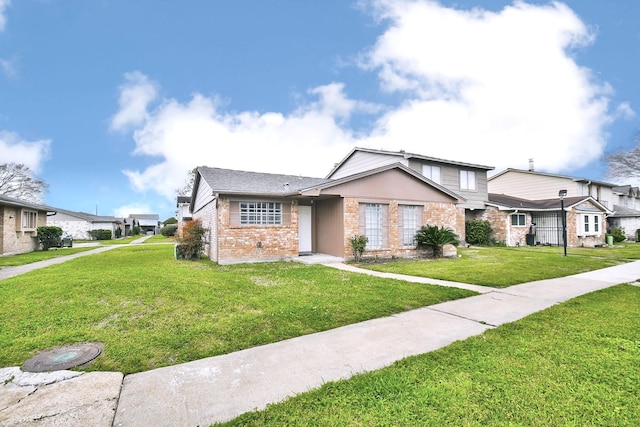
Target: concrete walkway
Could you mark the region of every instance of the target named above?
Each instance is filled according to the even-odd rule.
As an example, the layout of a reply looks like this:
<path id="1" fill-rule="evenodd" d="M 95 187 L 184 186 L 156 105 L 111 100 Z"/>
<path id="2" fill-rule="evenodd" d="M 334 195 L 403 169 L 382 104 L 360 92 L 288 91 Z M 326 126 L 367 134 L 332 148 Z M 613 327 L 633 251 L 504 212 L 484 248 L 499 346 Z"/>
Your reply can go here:
<path id="1" fill-rule="evenodd" d="M 483 289 L 484 293 L 473 297 L 443 303 L 386 317 L 224 355 L 126 376 L 109 372 L 84 373 L 65 371 L 40 374 L 23 373 L 19 368 L 0 368 L 0 425 L 43 426 L 51 425 L 134 426 L 205 426 L 215 422 L 229 420 L 244 412 L 263 408 L 267 405 L 320 386 L 324 383 L 350 377 L 357 373 L 379 369 L 405 357 L 439 349 L 455 341 L 478 335 L 490 328 L 514 321 L 553 305 L 593 291 L 640 279 L 640 261 L 568 277 L 522 284 L 503 289 Z M 412 278 L 412 280 L 451 286 L 456 283 Z M 365 272 L 389 278 L 385 273 Z M 354 269 L 344 265 L 330 265 L 339 268 Z M 466 290 L 476 285 L 461 284 Z"/>

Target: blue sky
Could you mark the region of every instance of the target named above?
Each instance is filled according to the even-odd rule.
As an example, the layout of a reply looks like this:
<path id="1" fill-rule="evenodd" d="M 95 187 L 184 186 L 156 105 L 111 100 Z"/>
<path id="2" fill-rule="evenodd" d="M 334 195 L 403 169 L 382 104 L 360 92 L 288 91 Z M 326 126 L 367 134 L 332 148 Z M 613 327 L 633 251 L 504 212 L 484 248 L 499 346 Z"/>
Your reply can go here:
<path id="1" fill-rule="evenodd" d="M 384 0 L 239 0 L 231 2 L 200 0 L 170 1 L 0 0 L 0 162 L 25 163 L 50 185 L 45 203 L 58 208 L 118 216 L 134 213 L 158 213 L 163 220 L 175 214 L 175 190 L 184 184 L 187 171 L 198 165 L 322 177 L 355 146 L 408 151 L 442 158 L 494 166 L 497 172 L 507 167 L 526 168 L 533 157 L 537 170 L 604 179 L 603 153 L 633 146 L 633 136 L 640 128 L 640 26 L 640 2 L 587 0 L 513 2 L 496 0 L 418 1 Z"/>

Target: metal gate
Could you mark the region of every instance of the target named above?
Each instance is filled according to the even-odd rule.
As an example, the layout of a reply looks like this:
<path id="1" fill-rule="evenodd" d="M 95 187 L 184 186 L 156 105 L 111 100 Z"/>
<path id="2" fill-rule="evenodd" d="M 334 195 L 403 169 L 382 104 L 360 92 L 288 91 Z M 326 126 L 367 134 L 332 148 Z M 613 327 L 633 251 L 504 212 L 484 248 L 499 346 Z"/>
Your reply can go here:
<path id="1" fill-rule="evenodd" d="M 562 217 L 561 212 L 532 212 L 532 222 L 536 224 L 535 243 L 543 245 L 555 245 L 559 246 L 564 245 L 562 227 Z"/>

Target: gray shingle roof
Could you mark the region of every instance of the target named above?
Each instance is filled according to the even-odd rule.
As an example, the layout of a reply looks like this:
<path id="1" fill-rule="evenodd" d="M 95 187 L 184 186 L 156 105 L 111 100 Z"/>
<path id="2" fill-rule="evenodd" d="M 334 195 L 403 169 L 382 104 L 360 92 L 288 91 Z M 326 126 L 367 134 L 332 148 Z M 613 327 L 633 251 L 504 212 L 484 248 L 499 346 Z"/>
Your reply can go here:
<path id="1" fill-rule="evenodd" d="M 0 203 L 13 206 L 25 207 L 30 208 L 35 210 L 50 211 L 56 211 L 56 209 L 50 206 L 39 204 L 37 204 L 9 197 L 0 194 Z"/>
<path id="2" fill-rule="evenodd" d="M 289 194 L 299 192 L 300 190 L 332 181 L 321 178 L 315 178 L 290 175 L 262 173 L 206 167 L 198 167 L 198 171 L 214 192 L 225 193 L 266 194 Z"/>
<path id="3" fill-rule="evenodd" d="M 640 217 L 640 211 L 632 209 L 622 206 L 618 205 L 614 205 L 614 214 L 610 216 L 613 217 Z"/>
<path id="4" fill-rule="evenodd" d="M 529 200 L 501 194 L 488 193 L 488 199 L 490 204 L 495 204 L 506 207 L 515 209 L 532 210 L 560 210 L 560 199 L 558 198 L 537 200 Z M 581 196 L 576 197 L 565 197 L 564 200 L 565 206 L 571 206 L 584 200 L 589 197 Z"/>

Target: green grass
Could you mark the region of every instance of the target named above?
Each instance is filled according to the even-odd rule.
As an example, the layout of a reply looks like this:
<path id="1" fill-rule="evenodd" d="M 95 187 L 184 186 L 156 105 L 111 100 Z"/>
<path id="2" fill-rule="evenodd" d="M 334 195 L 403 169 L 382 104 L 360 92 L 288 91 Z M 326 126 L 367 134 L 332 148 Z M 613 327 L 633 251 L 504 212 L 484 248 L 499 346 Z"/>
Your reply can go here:
<path id="1" fill-rule="evenodd" d="M 269 406 L 265 411 L 246 414 L 226 424 L 230 426 L 334 426 L 630 426 L 637 426 L 640 419 L 640 320 L 640 287 L 621 285 L 578 298 L 431 353 L 402 360 L 387 368 L 340 382 L 329 383 L 317 390 L 299 395 L 282 403 Z"/>
<path id="2" fill-rule="evenodd" d="M 172 245 L 134 245 L 76 259 L 9 279 L 0 282 L 0 366 L 17 366 L 38 352 L 62 345 L 83 342 L 104 342 L 104 352 L 88 369 L 130 373 L 176 364 L 329 329 L 444 301 L 474 295 L 470 291 L 375 278 L 319 266 L 308 266 L 292 262 L 222 266 L 207 262 L 174 261 Z"/>
<path id="3" fill-rule="evenodd" d="M 614 248 L 569 248 L 567 257 L 563 257 L 563 247 L 523 247 L 517 248 L 495 247 L 487 248 L 458 248 L 459 258 L 433 260 L 402 260 L 394 262 L 375 264 L 363 264 L 359 266 L 372 270 L 445 280 L 496 287 L 507 287 L 515 284 L 571 275 L 604 268 L 620 264 L 632 259 L 640 259 L 640 244 L 626 243 Z"/>
<path id="4" fill-rule="evenodd" d="M 151 237 L 144 242 L 147 243 L 175 243 L 175 241 L 174 237 L 168 237 L 164 236 L 161 234 L 156 234 Z"/>
<path id="5" fill-rule="evenodd" d="M 58 257 L 65 256 L 94 249 L 96 247 L 88 247 L 84 248 L 53 248 L 46 251 L 38 251 L 15 255 L 4 256 L 0 257 L 0 267 L 15 266 L 23 265 Z"/>

